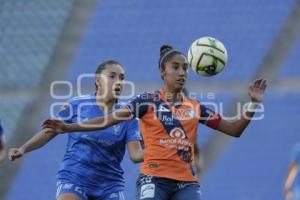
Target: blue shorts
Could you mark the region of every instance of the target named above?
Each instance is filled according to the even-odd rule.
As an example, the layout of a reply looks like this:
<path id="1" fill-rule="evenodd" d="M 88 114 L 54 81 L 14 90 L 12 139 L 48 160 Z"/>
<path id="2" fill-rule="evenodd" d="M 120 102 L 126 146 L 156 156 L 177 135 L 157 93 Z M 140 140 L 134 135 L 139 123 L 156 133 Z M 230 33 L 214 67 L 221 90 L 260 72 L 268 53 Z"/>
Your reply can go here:
<path id="1" fill-rule="evenodd" d="M 58 181 L 57 184 L 56 200 L 62 194 L 66 193 L 70 193 L 74 194 L 80 198 L 80 200 L 125 200 L 124 193 L 123 191 L 120 191 L 109 194 L 105 196 L 98 197 L 92 196 L 86 193 L 86 191 L 80 187 L 75 184 L 69 182 L 63 181 Z"/>
<path id="2" fill-rule="evenodd" d="M 187 182 L 174 180 L 170 179 L 146 175 L 141 174 L 137 181 L 137 200 L 201 200 L 201 193 L 200 186 L 198 182 Z"/>

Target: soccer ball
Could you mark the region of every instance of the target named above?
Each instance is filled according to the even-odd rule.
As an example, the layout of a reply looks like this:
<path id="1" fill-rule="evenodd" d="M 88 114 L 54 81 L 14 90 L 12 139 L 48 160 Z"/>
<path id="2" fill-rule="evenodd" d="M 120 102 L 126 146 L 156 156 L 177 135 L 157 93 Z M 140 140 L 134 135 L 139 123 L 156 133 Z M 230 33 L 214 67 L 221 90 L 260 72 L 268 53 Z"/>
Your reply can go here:
<path id="1" fill-rule="evenodd" d="M 213 76 L 221 72 L 224 68 L 227 62 L 227 51 L 223 43 L 216 39 L 211 37 L 203 37 L 194 41 L 190 47 L 188 53 L 188 61 L 194 71 L 198 74 L 205 76 Z"/>

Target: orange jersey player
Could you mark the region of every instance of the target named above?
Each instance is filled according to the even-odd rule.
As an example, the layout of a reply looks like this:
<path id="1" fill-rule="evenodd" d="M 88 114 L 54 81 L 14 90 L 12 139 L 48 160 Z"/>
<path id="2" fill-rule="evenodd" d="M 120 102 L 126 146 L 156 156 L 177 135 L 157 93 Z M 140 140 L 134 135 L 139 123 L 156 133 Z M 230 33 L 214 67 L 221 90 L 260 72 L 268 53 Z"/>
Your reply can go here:
<path id="1" fill-rule="evenodd" d="M 141 168 L 141 173 L 137 182 L 137 200 L 187 200 L 185 199 L 197 200 L 201 200 L 201 193 L 194 167 L 194 146 L 196 139 L 197 128 L 199 122 L 234 137 L 239 137 L 250 122 L 255 112 L 255 103 L 261 103 L 266 87 L 266 80 L 262 79 L 258 79 L 251 84 L 248 91 L 251 101 L 246 111 L 240 118 L 233 122 L 227 121 L 195 100 L 187 98 L 183 92 L 188 73 L 188 63 L 185 55 L 178 51 L 174 50 L 171 46 L 163 45 L 160 50 L 160 56 L 159 63 L 160 75 L 164 83 L 163 87 L 158 91 L 143 94 L 136 97 L 127 105 L 105 116 L 96 118 L 77 124 L 66 124 L 62 121 L 55 119 L 46 120 L 43 124 L 43 128 L 49 128 L 58 133 L 84 131 L 90 131 L 107 128 L 122 121 L 131 119 L 135 117 L 140 117 L 141 131 L 145 143 L 144 158 L 144 162 Z"/>
<path id="2" fill-rule="evenodd" d="M 140 130 L 144 139 L 145 151 L 145 158 L 141 168 L 141 173 L 159 177 L 168 178 L 183 181 L 197 181 L 197 175 L 194 160 L 194 145 L 196 141 L 196 135 L 199 121 L 214 129 L 216 129 L 221 120 L 221 116 L 201 105 L 198 101 L 182 96 L 182 100 L 179 104 L 175 105 L 167 99 L 166 92 L 162 89 L 152 93 L 146 93 L 138 96 L 128 104 L 128 109 L 132 114 L 132 116 L 140 118 Z"/>

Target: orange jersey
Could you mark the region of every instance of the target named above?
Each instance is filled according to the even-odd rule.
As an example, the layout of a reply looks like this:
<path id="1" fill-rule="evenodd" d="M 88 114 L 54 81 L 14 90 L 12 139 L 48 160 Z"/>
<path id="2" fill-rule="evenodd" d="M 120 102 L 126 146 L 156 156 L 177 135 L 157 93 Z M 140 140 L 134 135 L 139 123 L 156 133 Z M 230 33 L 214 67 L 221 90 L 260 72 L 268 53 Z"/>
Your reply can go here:
<path id="1" fill-rule="evenodd" d="M 162 90 L 154 93 L 147 93 L 138 96 L 130 102 L 127 106 L 134 117 L 140 117 L 140 129 L 144 142 L 145 147 L 144 154 L 144 161 L 141 167 L 141 173 L 143 174 L 183 181 L 196 181 L 197 179 L 194 163 L 194 146 L 196 139 L 197 130 L 199 121 L 205 123 L 209 122 L 209 127 L 216 128 L 221 118 L 205 108 L 201 107 L 198 101 L 184 97 L 180 105 L 175 106 L 169 103 L 163 91 Z M 214 115 L 213 119 L 209 117 Z M 206 116 L 206 120 L 202 118 Z"/>

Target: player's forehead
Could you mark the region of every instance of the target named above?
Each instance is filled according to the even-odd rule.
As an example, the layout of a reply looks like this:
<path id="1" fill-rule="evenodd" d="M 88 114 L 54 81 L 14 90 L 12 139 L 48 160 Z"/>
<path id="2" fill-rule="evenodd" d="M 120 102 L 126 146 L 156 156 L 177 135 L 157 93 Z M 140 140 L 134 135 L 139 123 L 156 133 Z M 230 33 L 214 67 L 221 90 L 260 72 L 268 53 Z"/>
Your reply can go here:
<path id="1" fill-rule="evenodd" d="M 187 64 L 187 58 L 182 54 L 176 54 L 172 56 L 167 62 L 175 64 Z"/>
<path id="2" fill-rule="evenodd" d="M 102 73 L 109 74 L 123 74 L 124 76 L 125 72 L 122 66 L 118 64 L 108 64 L 104 67 L 106 68 L 102 71 Z"/>

